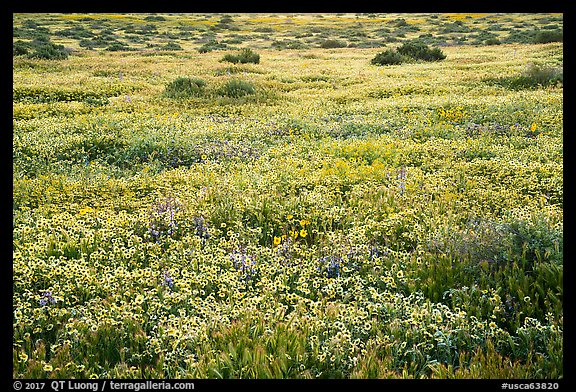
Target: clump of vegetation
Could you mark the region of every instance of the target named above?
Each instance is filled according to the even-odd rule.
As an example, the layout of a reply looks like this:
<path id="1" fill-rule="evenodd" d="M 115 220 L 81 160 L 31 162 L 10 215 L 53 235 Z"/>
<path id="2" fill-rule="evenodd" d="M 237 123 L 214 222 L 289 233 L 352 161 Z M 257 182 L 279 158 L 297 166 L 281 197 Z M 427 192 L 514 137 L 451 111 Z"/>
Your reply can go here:
<path id="1" fill-rule="evenodd" d="M 540 44 L 545 43 L 558 42 L 562 42 L 563 40 L 563 32 L 560 30 L 542 30 L 537 32 L 534 38 L 534 43 Z"/>
<path id="2" fill-rule="evenodd" d="M 495 38 L 488 38 L 490 39 L 486 39 L 484 42 L 485 45 L 500 45 L 501 43 L 499 39 Z"/>
<path id="3" fill-rule="evenodd" d="M 172 51 L 174 50 L 181 51 L 183 50 L 182 46 L 178 44 L 173 42 L 170 42 L 165 45 L 161 47 L 161 50 Z"/>
<path id="4" fill-rule="evenodd" d="M 62 45 L 56 44 L 50 41 L 48 37 L 39 37 L 29 42 L 19 40 L 13 43 L 13 56 L 25 55 L 27 58 L 36 59 L 60 60 L 68 58 L 69 50 Z"/>
<path id="5" fill-rule="evenodd" d="M 431 48 L 424 44 L 419 42 L 406 42 L 396 49 L 402 55 L 410 58 L 415 60 L 432 61 L 437 61 L 444 60 L 447 56 L 437 47 Z"/>
<path id="6" fill-rule="evenodd" d="M 495 78 L 491 78 L 485 79 L 485 82 L 502 86 L 513 90 L 537 88 L 563 84 L 563 72 L 562 67 L 546 66 L 530 63 L 521 74 L 509 77 Z"/>
<path id="7" fill-rule="evenodd" d="M 403 63 L 403 56 L 395 50 L 391 49 L 387 49 L 386 51 L 378 53 L 370 62 L 374 65 L 397 65 Z"/>
<path id="8" fill-rule="evenodd" d="M 217 41 L 213 39 L 205 43 L 197 49 L 199 53 L 207 53 L 216 50 L 224 50 L 228 48 L 228 45 L 225 43 Z"/>
<path id="9" fill-rule="evenodd" d="M 203 96 L 204 92 L 204 89 L 206 85 L 205 81 L 199 78 L 179 77 L 166 85 L 165 90 L 163 94 L 165 97 L 178 99 Z"/>
<path id="10" fill-rule="evenodd" d="M 144 20 L 149 21 L 165 21 L 166 19 L 165 17 L 158 15 L 149 15 L 144 18 Z"/>
<path id="11" fill-rule="evenodd" d="M 232 79 L 224 84 L 218 91 L 219 95 L 233 98 L 237 98 L 256 93 L 256 90 L 252 83 L 238 79 Z"/>
<path id="12" fill-rule="evenodd" d="M 249 48 L 241 49 L 241 52 L 237 54 L 227 54 L 223 57 L 221 61 L 231 62 L 235 64 L 239 63 L 243 64 L 247 63 L 251 63 L 258 64 L 260 61 L 260 55 L 256 53 Z"/>
<path id="13" fill-rule="evenodd" d="M 325 49 L 336 48 L 342 48 L 347 46 L 347 45 L 344 41 L 333 39 L 327 39 L 320 43 L 320 47 Z"/>
<path id="14" fill-rule="evenodd" d="M 383 52 L 378 53 L 370 62 L 374 65 L 395 65 L 410 61 L 439 61 L 445 59 L 446 55 L 438 48 L 431 48 L 427 45 L 421 42 L 406 42 L 394 50 L 393 49 L 389 49 Z"/>

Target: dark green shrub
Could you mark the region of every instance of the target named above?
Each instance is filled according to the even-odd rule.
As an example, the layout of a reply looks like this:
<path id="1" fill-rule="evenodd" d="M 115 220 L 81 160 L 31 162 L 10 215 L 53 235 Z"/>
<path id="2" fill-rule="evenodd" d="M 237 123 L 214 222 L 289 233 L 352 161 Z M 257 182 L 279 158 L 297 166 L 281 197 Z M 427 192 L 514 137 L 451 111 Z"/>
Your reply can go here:
<path id="1" fill-rule="evenodd" d="M 30 43 L 19 40 L 13 43 L 13 56 L 25 55 L 28 54 L 30 49 L 31 49 L 31 45 Z"/>
<path id="2" fill-rule="evenodd" d="M 391 49 L 379 53 L 371 60 L 371 64 L 376 65 L 395 65 L 403 63 L 403 56 L 396 51 Z"/>
<path id="3" fill-rule="evenodd" d="M 68 58 L 69 53 L 63 45 L 58 45 L 51 42 L 39 42 L 35 43 L 33 42 L 34 51 L 27 54 L 27 58 L 33 58 L 53 60 L 60 60 Z"/>
<path id="4" fill-rule="evenodd" d="M 226 43 L 222 43 L 213 39 L 205 43 L 197 49 L 199 53 L 206 53 L 210 52 L 214 50 L 223 50 L 228 48 L 228 46 Z"/>
<path id="5" fill-rule="evenodd" d="M 254 29 L 254 32 L 267 33 L 273 33 L 274 31 L 274 29 L 270 27 L 259 27 Z"/>
<path id="6" fill-rule="evenodd" d="M 406 20 L 402 18 L 398 18 L 393 21 L 389 22 L 392 23 L 397 27 L 401 27 L 409 25 L 408 24 Z"/>
<path id="7" fill-rule="evenodd" d="M 162 16 L 148 15 L 150 16 L 145 17 L 144 20 L 149 21 L 165 21 L 166 19 Z"/>
<path id="8" fill-rule="evenodd" d="M 417 42 L 406 42 L 395 50 L 389 49 L 384 52 L 378 53 L 375 58 L 372 59 L 371 63 L 375 65 L 387 65 L 400 64 L 408 59 L 428 61 L 437 61 L 445 59 L 446 55 L 438 48 L 430 48 L 424 43 L 416 41 Z"/>
<path id="9" fill-rule="evenodd" d="M 437 61 L 445 59 L 446 55 L 438 48 L 430 48 L 426 45 L 422 43 L 418 42 L 405 42 L 401 46 L 397 48 L 398 53 L 416 60 L 431 61 Z"/>
<path id="10" fill-rule="evenodd" d="M 276 40 L 274 40 L 271 44 L 272 47 L 276 49 L 282 50 L 283 49 L 305 49 L 309 48 L 309 46 L 302 42 L 298 40 L 289 40 L 287 39 L 282 41 Z"/>
<path id="11" fill-rule="evenodd" d="M 544 43 L 557 42 L 562 42 L 563 40 L 563 32 L 560 30 L 543 30 L 537 32 L 534 38 L 534 43 L 540 44 Z"/>
<path id="12" fill-rule="evenodd" d="M 332 39 L 328 39 L 319 44 L 321 48 L 324 48 L 326 49 L 331 48 L 340 48 L 345 47 L 348 45 L 344 42 L 339 40 Z"/>
<path id="13" fill-rule="evenodd" d="M 196 78 L 183 77 L 179 77 L 167 85 L 164 92 L 163 96 L 170 98 L 176 98 L 178 99 L 185 98 L 202 96 L 204 93 L 204 88 L 206 84 L 202 79 Z"/>
<path id="14" fill-rule="evenodd" d="M 55 60 L 66 59 L 69 54 L 69 50 L 62 45 L 58 45 L 51 42 L 48 36 L 41 35 L 29 42 L 25 42 L 20 40 L 13 42 L 13 56 L 26 55 L 27 58 L 31 58 Z"/>
<path id="15" fill-rule="evenodd" d="M 233 63 L 253 63 L 258 64 L 260 60 L 260 55 L 254 52 L 248 48 L 244 48 L 240 53 L 235 55 L 233 54 L 227 54 L 223 57 L 221 61 L 225 61 Z"/>
<path id="16" fill-rule="evenodd" d="M 161 47 L 161 50 L 183 50 L 183 48 L 179 44 L 172 42 L 170 42 L 165 45 Z"/>
<path id="17" fill-rule="evenodd" d="M 490 38 L 484 41 L 485 45 L 499 45 L 502 43 L 496 38 Z"/>
<path id="18" fill-rule="evenodd" d="M 242 97 L 248 95 L 255 94 L 256 91 L 254 86 L 250 83 L 242 80 L 236 79 L 232 79 L 225 84 L 219 89 L 218 93 L 219 95 L 233 98 L 237 98 Z"/>
<path id="19" fill-rule="evenodd" d="M 534 64 L 529 64 L 524 72 L 519 75 L 510 77 L 506 77 L 495 79 L 486 79 L 485 82 L 492 83 L 514 90 L 536 88 L 541 87 L 545 87 L 563 83 L 563 72 L 562 68 L 547 66 L 542 66 Z"/>
<path id="20" fill-rule="evenodd" d="M 92 37 L 95 35 L 89 30 L 88 30 L 81 26 L 75 26 L 70 28 L 62 30 L 56 31 L 55 34 L 59 36 L 69 37 L 77 39 L 88 38 Z"/>
<path id="21" fill-rule="evenodd" d="M 448 23 L 442 26 L 440 30 L 440 33 L 444 34 L 453 33 L 465 33 L 470 31 L 470 29 L 468 26 L 464 25 L 462 21 L 456 21 L 452 23 Z"/>
<path id="22" fill-rule="evenodd" d="M 105 49 L 105 50 L 110 51 L 127 51 L 136 50 L 133 48 L 120 42 L 114 42 Z"/>
<path id="23" fill-rule="evenodd" d="M 107 43 L 104 41 L 89 39 L 83 39 L 79 41 L 79 46 L 85 48 L 89 49 L 100 48 L 106 47 Z"/>
<path id="24" fill-rule="evenodd" d="M 537 32 L 536 31 L 516 30 L 512 30 L 506 38 L 505 37 L 504 43 L 514 43 L 527 44 L 534 43 Z"/>

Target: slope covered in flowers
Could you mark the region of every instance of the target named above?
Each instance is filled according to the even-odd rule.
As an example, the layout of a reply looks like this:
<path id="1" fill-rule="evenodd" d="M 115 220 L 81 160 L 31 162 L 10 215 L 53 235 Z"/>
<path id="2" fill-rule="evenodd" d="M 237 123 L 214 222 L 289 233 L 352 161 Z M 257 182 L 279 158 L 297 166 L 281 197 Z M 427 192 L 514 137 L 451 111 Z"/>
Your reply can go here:
<path id="1" fill-rule="evenodd" d="M 13 374 L 15 378 L 436 378 L 563 378 L 563 84 L 516 88 L 500 82 L 525 74 L 528 65 L 562 67 L 563 43 L 555 43 L 442 47 L 448 58 L 440 62 L 381 67 L 369 64 L 378 48 L 259 49 L 259 64 L 226 64 L 221 51 L 164 53 L 84 51 L 62 60 L 13 59 Z M 184 100 L 163 96 L 164 88 L 179 76 L 203 79 L 205 93 Z M 220 93 L 231 79 L 251 83 L 255 92 L 237 98 Z"/>

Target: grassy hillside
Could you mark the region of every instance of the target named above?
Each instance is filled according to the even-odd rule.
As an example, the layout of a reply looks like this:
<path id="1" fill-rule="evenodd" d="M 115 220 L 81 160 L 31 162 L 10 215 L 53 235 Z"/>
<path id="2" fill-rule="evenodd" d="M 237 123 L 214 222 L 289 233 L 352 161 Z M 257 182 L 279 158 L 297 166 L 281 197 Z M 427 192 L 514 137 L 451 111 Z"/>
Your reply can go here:
<path id="1" fill-rule="evenodd" d="M 563 57 L 562 14 L 230 14 L 14 14 L 13 76 L 13 377 L 20 378 L 521 378 L 556 379 L 563 377 Z M 378 54 L 414 41 L 441 49 L 447 58 L 431 62 L 407 59 L 399 65 L 378 66 L 370 61 Z M 237 55 L 250 48 L 259 61 L 240 63 L 225 61 L 225 55 Z"/>

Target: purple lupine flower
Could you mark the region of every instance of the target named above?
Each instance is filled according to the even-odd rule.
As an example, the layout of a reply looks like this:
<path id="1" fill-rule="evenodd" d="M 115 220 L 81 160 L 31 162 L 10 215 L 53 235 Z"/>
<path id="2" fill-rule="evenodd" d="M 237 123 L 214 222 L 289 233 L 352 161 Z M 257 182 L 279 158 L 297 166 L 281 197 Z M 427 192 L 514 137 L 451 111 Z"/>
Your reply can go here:
<path id="1" fill-rule="evenodd" d="M 193 219 L 193 225 L 195 232 L 195 234 L 203 240 L 206 240 L 210 235 L 208 231 L 208 226 L 203 216 L 199 215 L 200 216 L 195 216 Z"/>
<path id="2" fill-rule="evenodd" d="M 52 295 L 51 291 L 46 291 L 42 296 L 42 297 L 39 301 L 40 305 L 43 306 L 52 305 L 56 303 L 56 300 Z"/>
<path id="3" fill-rule="evenodd" d="M 256 263 L 256 259 L 253 255 L 249 254 L 243 249 L 230 253 L 230 257 L 236 270 L 241 274 L 240 279 L 247 282 L 253 279 L 257 273 Z"/>
<path id="4" fill-rule="evenodd" d="M 159 241 L 161 236 L 166 235 L 170 236 L 175 233 L 178 228 L 178 224 L 176 220 L 176 213 L 181 209 L 182 205 L 180 202 L 173 198 L 166 198 L 159 202 L 153 209 L 150 214 L 150 220 L 148 230 L 152 237 L 158 241 Z"/>
<path id="5" fill-rule="evenodd" d="M 321 272 L 325 267 L 327 277 L 332 278 L 339 277 L 341 273 L 341 267 L 342 257 L 335 255 L 325 256 L 320 258 L 319 261 L 320 265 L 317 269 Z"/>
<path id="6" fill-rule="evenodd" d="M 162 285 L 167 286 L 172 289 L 174 285 L 174 281 L 172 277 L 170 276 L 169 272 L 164 272 L 163 277 Z"/>

